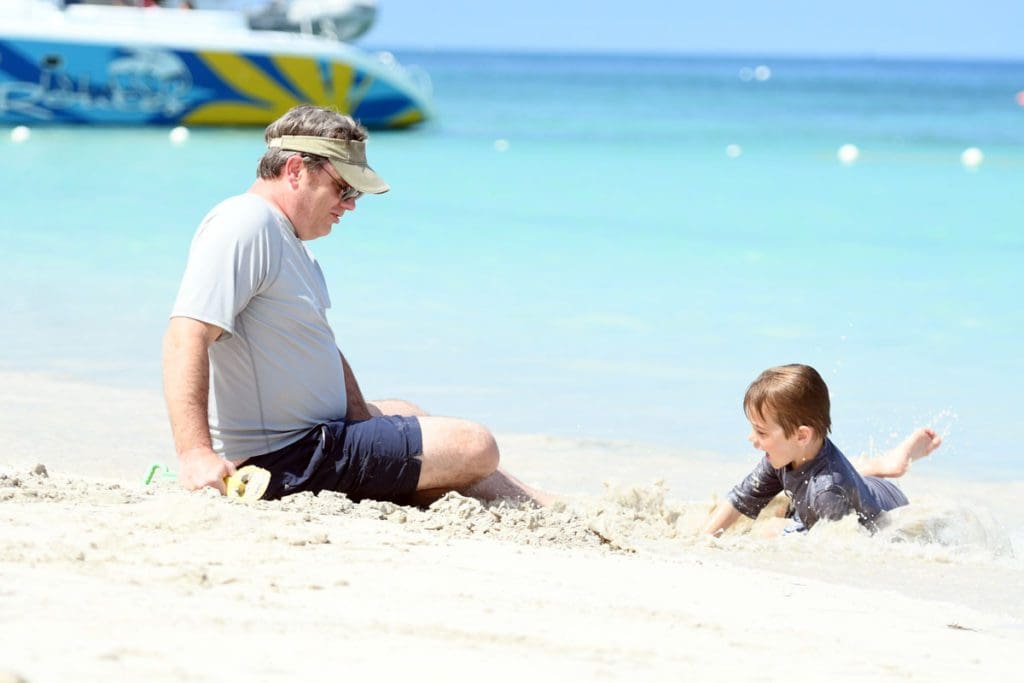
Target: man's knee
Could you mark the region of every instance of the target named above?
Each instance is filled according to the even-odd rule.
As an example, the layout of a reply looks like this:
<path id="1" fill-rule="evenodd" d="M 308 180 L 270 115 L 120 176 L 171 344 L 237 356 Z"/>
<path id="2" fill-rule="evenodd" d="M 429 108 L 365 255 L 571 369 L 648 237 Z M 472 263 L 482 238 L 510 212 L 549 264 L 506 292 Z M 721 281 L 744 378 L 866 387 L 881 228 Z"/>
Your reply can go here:
<path id="1" fill-rule="evenodd" d="M 427 489 L 465 486 L 490 476 L 498 468 L 499 452 L 495 439 L 489 430 L 481 425 L 461 419 L 424 417 L 419 420 L 423 436 L 423 464 L 419 489 Z"/>
<path id="2" fill-rule="evenodd" d="M 480 478 L 488 476 L 497 469 L 500 457 L 497 443 L 490 431 L 481 425 L 470 422 L 463 422 L 459 431 L 457 451 L 463 460 L 463 468 L 467 474 Z"/>
<path id="3" fill-rule="evenodd" d="M 454 432 L 451 444 L 451 450 L 459 461 L 459 468 L 464 475 L 477 479 L 488 476 L 497 469 L 499 461 L 499 453 L 497 443 L 489 430 L 481 425 L 472 422 L 460 420 L 457 428 Z"/>

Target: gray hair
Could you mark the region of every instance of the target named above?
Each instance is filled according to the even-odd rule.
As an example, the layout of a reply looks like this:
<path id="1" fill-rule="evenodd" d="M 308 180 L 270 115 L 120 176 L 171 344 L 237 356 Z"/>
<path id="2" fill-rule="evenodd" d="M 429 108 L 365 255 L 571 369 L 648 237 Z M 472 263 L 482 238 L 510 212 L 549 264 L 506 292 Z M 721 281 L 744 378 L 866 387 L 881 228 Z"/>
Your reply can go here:
<path id="1" fill-rule="evenodd" d="M 353 119 L 332 109 L 310 105 L 300 105 L 291 109 L 267 127 L 264 136 L 265 142 L 286 135 L 300 135 L 333 138 L 344 140 L 366 141 L 368 135 L 366 129 Z M 273 148 L 266 151 L 258 163 L 257 176 L 262 179 L 273 179 L 279 176 L 287 160 L 297 152 Z M 308 168 L 323 164 L 327 159 L 315 155 L 303 153 L 301 155 Z"/>

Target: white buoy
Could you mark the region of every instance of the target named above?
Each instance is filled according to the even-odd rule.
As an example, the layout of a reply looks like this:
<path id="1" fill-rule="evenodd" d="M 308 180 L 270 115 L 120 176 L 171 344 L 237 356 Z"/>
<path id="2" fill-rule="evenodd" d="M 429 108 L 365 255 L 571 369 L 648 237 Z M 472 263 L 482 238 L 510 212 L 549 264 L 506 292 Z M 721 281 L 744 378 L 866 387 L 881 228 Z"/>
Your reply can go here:
<path id="1" fill-rule="evenodd" d="M 22 143 L 28 140 L 31 135 L 31 131 L 29 127 L 22 125 L 20 125 L 13 128 L 10 133 L 10 138 L 13 143 Z"/>
<path id="2" fill-rule="evenodd" d="M 494 147 L 495 151 L 500 152 L 505 152 L 509 150 L 510 144 L 507 139 L 498 139 L 494 141 Z"/>
<path id="3" fill-rule="evenodd" d="M 740 145 L 736 144 L 730 144 L 726 146 L 725 152 L 728 157 L 732 159 L 736 159 L 742 155 L 742 149 Z"/>
<path id="4" fill-rule="evenodd" d="M 845 165 L 851 165 L 856 162 L 859 157 L 860 152 L 857 146 L 852 144 L 844 144 L 837 150 L 837 157 L 840 162 Z"/>
<path id="5" fill-rule="evenodd" d="M 770 79 L 772 74 L 771 70 L 768 66 L 764 65 L 758 65 L 753 72 L 754 78 L 759 81 L 766 81 Z"/>
<path id="6" fill-rule="evenodd" d="M 190 133 L 186 127 L 182 126 L 179 126 L 172 129 L 169 134 L 169 139 L 172 144 L 177 145 L 183 144 L 188 140 Z"/>
<path id="7" fill-rule="evenodd" d="M 976 147 L 970 147 L 963 151 L 960 158 L 961 164 L 966 168 L 972 170 L 976 170 L 982 163 L 984 159 L 984 155 L 980 149 Z"/>

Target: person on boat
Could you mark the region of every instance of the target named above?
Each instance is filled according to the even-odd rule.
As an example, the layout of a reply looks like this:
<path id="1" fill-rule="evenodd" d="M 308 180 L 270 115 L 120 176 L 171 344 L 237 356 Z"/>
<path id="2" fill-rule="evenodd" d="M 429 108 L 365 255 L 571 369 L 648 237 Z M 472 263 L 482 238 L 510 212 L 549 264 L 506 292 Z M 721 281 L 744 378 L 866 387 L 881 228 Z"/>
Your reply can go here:
<path id="1" fill-rule="evenodd" d="M 431 416 L 406 400 L 365 401 L 351 366 L 337 346 L 325 313 L 332 304 L 321 268 L 307 242 L 326 236 L 365 193 L 382 194 L 390 187 L 366 162 L 367 131 L 351 118 L 326 108 L 304 105 L 290 110 L 265 129 L 266 150 L 258 163 L 256 180 L 247 192 L 224 200 L 205 216 L 193 238 L 185 270 L 164 339 L 163 360 L 164 391 L 179 462 L 179 481 L 190 490 L 211 487 L 225 493 L 225 478 L 245 463 L 267 469 L 272 477 L 264 498 L 275 498 L 302 491 L 336 490 L 355 500 L 366 498 L 404 503 L 426 503 L 453 489 L 483 499 L 523 496 L 542 504 L 548 500 L 499 468 L 499 449 L 489 429 L 462 419 Z"/>

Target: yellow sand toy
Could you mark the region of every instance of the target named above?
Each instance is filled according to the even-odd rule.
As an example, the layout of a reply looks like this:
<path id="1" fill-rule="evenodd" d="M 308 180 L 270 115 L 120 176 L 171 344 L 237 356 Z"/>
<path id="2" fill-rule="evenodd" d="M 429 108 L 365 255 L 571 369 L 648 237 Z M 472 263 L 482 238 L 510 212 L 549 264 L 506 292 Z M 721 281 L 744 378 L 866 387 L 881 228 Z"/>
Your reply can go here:
<path id="1" fill-rule="evenodd" d="M 248 502 L 260 499 L 266 491 L 270 481 L 270 471 L 253 465 L 248 465 L 238 469 L 235 473 L 225 478 L 226 496 L 230 498 L 238 498 Z M 176 473 L 162 463 L 154 463 L 150 467 L 143 483 L 148 486 L 158 479 L 176 481 L 177 477 Z"/>
<path id="2" fill-rule="evenodd" d="M 258 500 L 263 496 L 270 482 L 270 471 L 253 465 L 248 465 L 238 469 L 236 473 L 225 478 L 226 494 L 228 498 L 240 498 L 247 501 Z"/>

